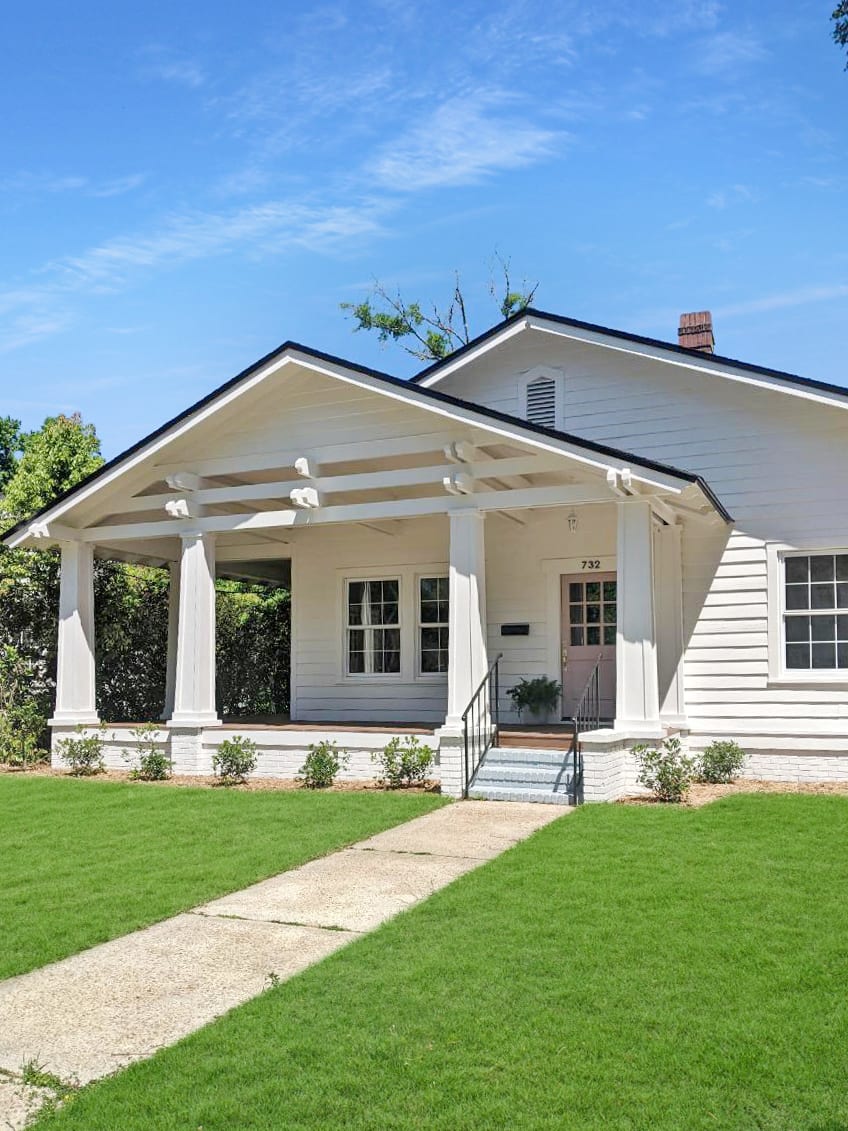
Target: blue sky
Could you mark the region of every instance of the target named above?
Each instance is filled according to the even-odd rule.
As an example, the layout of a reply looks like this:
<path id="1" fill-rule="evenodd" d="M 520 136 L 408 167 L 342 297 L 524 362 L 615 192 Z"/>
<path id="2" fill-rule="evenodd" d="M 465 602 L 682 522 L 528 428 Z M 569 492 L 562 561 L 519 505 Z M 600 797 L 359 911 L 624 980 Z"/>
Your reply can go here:
<path id="1" fill-rule="evenodd" d="M 143 5 L 35 0 L 3 7 L 0 135 L 0 410 L 36 427 L 47 414 L 77 409 L 97 425 L 106 455 L 114 454 L 288 337 L 404 376 L 414 371 L 413 360 L 352 330 L 337 306 L 362 296 L 374 276 L 414 298 L 447 295 L 455 268 L 461 271 L 478 331 L 495 320 L 487 285 L 494 250 L 511 257 L 514 273 L 540 283 L 536 306 L 673 341 L 680 311 L 712 308 L 720 353 L 847 385 L 848 277 L 848 72 L 830 34 L 831 0 L 687 0 L 417 3 L 383 0 L 323 4 L 149 0 Z"/>

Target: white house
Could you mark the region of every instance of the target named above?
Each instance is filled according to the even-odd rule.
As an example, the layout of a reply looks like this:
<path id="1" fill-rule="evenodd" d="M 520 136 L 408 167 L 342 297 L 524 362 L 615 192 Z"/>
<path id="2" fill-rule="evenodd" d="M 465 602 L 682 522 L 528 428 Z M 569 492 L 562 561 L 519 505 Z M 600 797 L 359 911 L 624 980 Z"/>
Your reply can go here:
<path id="1" fill-rule="evenodd" d="M 167 693 L 161 737 L 180 772 L 206 772 L 221 738 L 247 732 L 261 750 L 259 773 L 293 776 L 310 742 L 329 737 L 353 753 L 349 773 L 372 777 L 370 753 L 394 734 L 416 733 L 436 750 L 443 790 L 566 801 L 574 788 L 588 801 L 615 797 L 633 784 L 633 744 L 679 732 L 694 750 L 717 737 L 735 737 L 749 754 L 748 774 L 804 781 L 848 777 L 848 416 L 848 390 L 714 355 L 709 315 L 684 315 L 677 345 L 527 309 L 406 382 L 288 341 L 4 537 L 8 546 L 61 546 L 62 567 L 57 700 L 52 724 L 54 746 L 77 726 L 97 724 L 93 627 L 92 556 L 169 565 L 172 579 Z M 288 577 L 292 588 L 290 719 L 221 721 L 215 712 L 214 576 Z M 521 679 L 545 675 L 563 684 L 560 726 L 518 728 L 507 691 Z M 127 730 L 109 727 L 108 757 L 118 765 Z"/>

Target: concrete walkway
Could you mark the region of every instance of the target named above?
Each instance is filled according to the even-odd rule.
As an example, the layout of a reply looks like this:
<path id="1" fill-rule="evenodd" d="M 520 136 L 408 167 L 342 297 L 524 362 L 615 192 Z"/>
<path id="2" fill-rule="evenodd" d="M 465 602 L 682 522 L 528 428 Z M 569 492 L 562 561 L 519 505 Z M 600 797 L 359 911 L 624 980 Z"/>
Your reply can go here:
<path id="1" fill-rule="evenodd" d="M 356 844 L 165 921 L 32 972 L 0 983 L 0 1069 L 15 1075 L 31 1059 L 64 1080 L 88 1082 L 153 1054 L 263 991 L 275 980 L 283 981 L 418 902 L 564 814 L 557 806 L 494 802 L 464 802 L 447 806 Z M 19 1084 L 0 1074 L 0 1128 L 22 1128 L 28 1102 L 37 1099 Z"/>

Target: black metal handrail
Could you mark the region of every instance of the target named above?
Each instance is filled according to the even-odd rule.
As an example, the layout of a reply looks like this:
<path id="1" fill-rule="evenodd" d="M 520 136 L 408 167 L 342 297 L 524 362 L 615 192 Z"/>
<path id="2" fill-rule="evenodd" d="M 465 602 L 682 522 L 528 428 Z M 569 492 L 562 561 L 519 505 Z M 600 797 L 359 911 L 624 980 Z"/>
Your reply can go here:
<path id="1" fill-rule="evenodd" d="M 462 796 L 467 797 L 471 782 L 488 750 L 497 744 L 499 729 L 499 664 L 503 654 L 499 654 L 489 667 L 488 671 L 475 692 L 462 716 L 464 743 L 464 752 Z"/>
<path id="2" fill-rule="evenodd" d="M 584 765 L 582 751 L 580 745 L 580 737 L 584 732 L 600 729 L 600 667 L 604 656 L 600 653 L 586 684 L 573 716 L 573 729 L 571 750 L 572 760 L 572 770 L 570 796 L 573 804 L 579 804 L 583 780 Z"/>

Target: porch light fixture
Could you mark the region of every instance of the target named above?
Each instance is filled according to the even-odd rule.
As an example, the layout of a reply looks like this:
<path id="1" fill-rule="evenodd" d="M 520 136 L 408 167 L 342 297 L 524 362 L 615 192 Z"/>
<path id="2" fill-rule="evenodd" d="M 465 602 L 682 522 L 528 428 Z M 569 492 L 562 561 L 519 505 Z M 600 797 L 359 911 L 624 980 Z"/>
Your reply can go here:
<path id="1" fill-rule="evenodd" d="M 576 514 L 573 510 L 568 516 L 567 520 L 568 524 L 569 533 L 575 533 L 578 528 L 578 519 Z"/>

